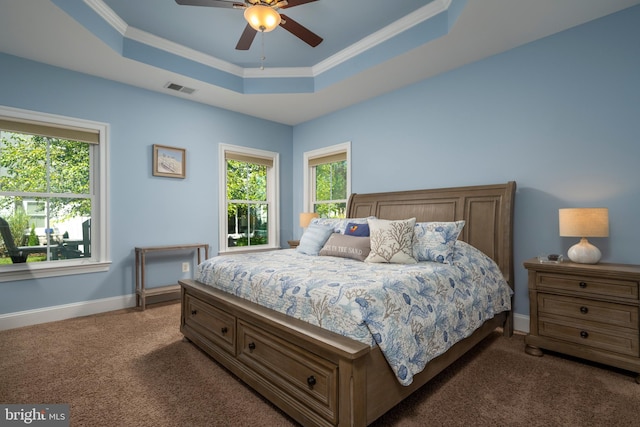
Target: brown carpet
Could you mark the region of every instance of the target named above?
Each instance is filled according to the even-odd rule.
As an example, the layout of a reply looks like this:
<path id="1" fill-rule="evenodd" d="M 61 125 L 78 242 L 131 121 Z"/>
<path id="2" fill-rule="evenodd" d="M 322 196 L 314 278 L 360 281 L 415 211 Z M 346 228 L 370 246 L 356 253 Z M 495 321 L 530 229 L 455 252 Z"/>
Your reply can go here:
<path id="1" fill-rule="evenodd" d="M 179 329 L 180 305 L 170 304 L 150 306 L 146 311 L 126 310 L 0 332 L 0 403 L 39 404 L 66 403 L 71 405 L 71 426 L 296 426 L 294 422 L 255 393 L 190 343 L 183 342 Z M 635 383 L 633 374 L 552 354 L 537 358 L 525 354 L 522 335 L 507 339 L 495 333 L 420 390 L 375 422 L 375 426 L 621 426 L 640 425 L 640 385 Z"/>

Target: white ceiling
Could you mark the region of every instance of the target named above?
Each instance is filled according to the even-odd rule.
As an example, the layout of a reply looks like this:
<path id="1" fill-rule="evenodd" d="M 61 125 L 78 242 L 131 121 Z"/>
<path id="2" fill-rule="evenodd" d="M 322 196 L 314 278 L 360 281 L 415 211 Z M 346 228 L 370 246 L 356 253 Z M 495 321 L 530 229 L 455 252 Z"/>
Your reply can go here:
<path id="1" fill-rule="evenodd" d="M 0 52 L 73 70 L 290 125 L 295 125 L 390 91 L 640 3 L 640 0 L 412 0 L 381 1 L 373 7 L 371 0 L 321 0 L 281 11 L 325 39 L 318 47 L 312 48 L 280 28 L 264 35 L 265 70 L 260 70 L 261 42 L 259 33 L 249 51 L 239 52 L 233 49 L 245 25 L 241 10 L 176 5 L 173 0 L 0 0 Z M 168 81 L 195 89 L 191 95 L 165 89 Z M 303 90 L 290 90 L 288 84 L 297 79 L 307 84 Z M 133 40 L 137 50 L 117 47 Z M 263 85 L 257 92 L 243 89 L 253 84 Z M 278 82 L 284 82 L 286 89 L 269 89 Z M 240 89 L 224 83 L 229 80 L 240 83 Z M 158 50 L 165 54 L 161 61 L 154 58 Z M 453 24 L 442 30 L 442 21 Z M 435 18 L 424 19 L 435 10 Z"/>

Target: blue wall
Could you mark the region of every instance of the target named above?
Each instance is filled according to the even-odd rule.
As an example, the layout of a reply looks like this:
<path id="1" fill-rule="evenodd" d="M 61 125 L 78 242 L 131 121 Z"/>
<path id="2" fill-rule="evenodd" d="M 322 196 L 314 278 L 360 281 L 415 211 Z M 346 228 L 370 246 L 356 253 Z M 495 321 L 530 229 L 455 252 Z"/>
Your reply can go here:
<path id="1" fill-rule="evenodd" d="M 640 207 L 640 7 L 635 7 L 396 91 L 294 128 L 294 176 L 301 177 L 303 152 L 320 147 L 346 141 L 352 141 L 352 191 L 358 193 L 499 183 L 513 180 L 517 182 L 515 221 L 515 313 L 528 315 L 527 276 L 521 262 L 542 253 L 565 253 L 578 239 L 558 237 L 558 209 L 565 207 L 609 207 L 610 237 L 590 240 L 603 251 L 603 261 L 640 264 L 640 229 L 637 225 Z M 301 178 L 294 182 L 294 215 L 303 208 Z"/>
<path id="2" fill-rule="evenodd" d="M 303 152 L 347 141 L 352 141 L 352 191 L 362 193 L 517 181 L 515 224 L 516 314 L 527 315 L 526 274 L 521 262 L 540 253 L 564 252 L 577 240 L 558 237 L 557 210 L 563 207 L 602 206 L 610 208 L 610 238 L 591 239 L 603 251 L 603 261 L 640 264 L 640 253 L 634 250 L 640 238 L 636 220 L 640 211 L 640 42 L 640 7 L 636 7 L 433 78 L 293 128 L 92 77 L 0 54 L 0 104 L 111 123 L 111 250 L 113 265 L 110 272 L 0 284 L 0 314 L 133 293 L 133 250 L 134 246 L 204 241 L 217 250 L 217 200 L 218 196 L 217 143 L 222 142 L 278 151 L 281 156 L 281 242 L 300 235 L 296 218 L 302 207 Z M 187 180 L 151 177 L 151 145 L 156 143 L 188 148 Z"/>
<path id="3" fill-rule="evenodd" d="M 209 243 L 214 254 L 218 251 L 218 144 L 222 142 L 279 152 L 281 165 L 281 241 L 285 243 L 292 235 L 292 174 L 287 165 L 291 164 L 292 128 L 232 112 L 6 55 L 0 54 L 0 105 L 110 123 L 110 238 L 112 266 L 107 273 L 74 275 L 63 277 L 0 283 L 0 314 L 130 294 L 134 293 L 134 247 L 188 243 Z M 186 180 L 155 177 L 151 174 L 152 144 L 181 147 L 187 149 Z M 155 281 L 153 269 L 149 268 L 149 285 L 165 285 L 182 276 L 180 262 L 160 274 L 159 282 Z"/>

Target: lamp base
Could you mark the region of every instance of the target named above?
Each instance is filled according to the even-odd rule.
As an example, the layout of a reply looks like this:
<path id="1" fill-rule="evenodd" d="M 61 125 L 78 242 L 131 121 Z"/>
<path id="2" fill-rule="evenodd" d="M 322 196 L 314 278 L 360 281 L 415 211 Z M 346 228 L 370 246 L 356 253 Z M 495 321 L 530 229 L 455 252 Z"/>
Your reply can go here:
<path id="1" fill-rule="evenodd" d="M 585 238 L 581 238 L 580 242 L 571 247 L 568 251 L 568 256 L 570 260 L 576 263 L 595 264 L 599 261 L 601 257 L 601 253 L 599 249 L 593 245 Z"/>

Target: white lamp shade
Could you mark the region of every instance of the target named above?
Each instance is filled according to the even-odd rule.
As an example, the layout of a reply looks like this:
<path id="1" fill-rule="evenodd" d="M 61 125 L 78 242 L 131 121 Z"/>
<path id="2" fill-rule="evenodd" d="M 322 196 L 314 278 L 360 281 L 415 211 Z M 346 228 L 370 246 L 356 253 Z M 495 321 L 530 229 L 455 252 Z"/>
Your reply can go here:
<path id="1" fill-rule="evenodd" d="M 581 237 L 580 242 L 570 248 L 568 252 L 568 256 L 573 262 L 587 264 L 595 264 L 600 260 L 601 256 L 600 250 L 588 241 L 586 237 L 609 237 L 608 208 L 567 208 L 559 210 L 559 235 L 565 237 Z"/>
<path id="2" fill-rule="evenodd" d="M 609 237 L 608 208 L 566 208 L 559 210 L 559 235 L 565 237 Z"/>
<path id="3" fill-rule="evenodd" d="M 278 12 L 269 6 L 259 5 L 253 5 L 245 9 L 244 16 L 251 27 L 257 31 L 265 32 L 269 32 L 276 28 L 281 23 L 281 18 Z"/>
<path id="4" fill-rule="evenodd" d="M 312 220 L 319 217 L 318 213 L 312 212 L 304 212 L 306 213 L 301 213 L 299 219 L 300 227 L 305 228 L 307 228 Z"/>

